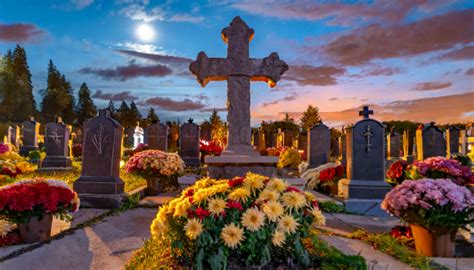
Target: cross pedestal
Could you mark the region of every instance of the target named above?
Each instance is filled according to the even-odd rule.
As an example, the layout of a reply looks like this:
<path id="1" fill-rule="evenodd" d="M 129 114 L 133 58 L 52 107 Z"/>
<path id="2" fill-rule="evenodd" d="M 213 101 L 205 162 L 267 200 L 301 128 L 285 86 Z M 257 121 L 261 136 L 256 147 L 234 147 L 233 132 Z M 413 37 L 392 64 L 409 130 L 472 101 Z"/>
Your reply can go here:
<path id="1" fill-rule="evenodd" d="M 272 176 L 276 174 L 276 164 L 279 158 L 273 157 L 261 157 L 253 148 L 251 144 L 250 109 L 250 81 L 262 81 L 267 83 L 270 87 L 274 87 L 288 67 L 284 61 L 280 60 L 277 53 L 273 53 L 262 59 L 255 59 L 249 58 L 249 44 L 255 32 L 239 17 L 235 17 L 229 26 L 222 30 L 222 38 L 228 45 L 227 58 L 208 58 L 204 52 L 200 52 L 196 60 L 190 64 L 190 71 L 196 76 L 198 81 L 203 87 L 210 81 L 227 81 L 227 100 L 228 144 L 221 157 L 206 157 L 205 163 L 208 164 L 208 172 L 211 177 L 222 178 L 241 176 L 249 171 Z"/>

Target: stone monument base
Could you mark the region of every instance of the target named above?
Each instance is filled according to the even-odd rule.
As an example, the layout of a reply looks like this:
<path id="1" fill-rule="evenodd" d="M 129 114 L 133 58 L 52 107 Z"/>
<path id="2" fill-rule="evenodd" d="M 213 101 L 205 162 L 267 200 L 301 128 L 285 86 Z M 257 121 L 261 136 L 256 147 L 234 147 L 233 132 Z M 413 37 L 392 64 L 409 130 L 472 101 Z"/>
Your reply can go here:
<path id="1" fill-rule="evenodd" d="M 344 202 L 345 204 L 345 211 L 352 213 L 363 215 L 382 217 L 388 217 L 389 215 L 385 210 L 381 209 L 381 206 L 382 200 L 360 199 L 349 199 Z"/>
<path id="2" fill-rule="evenodd" d="M 41 160 L 41 165 L 39 169 L 37 170 L 41 171 L 62 170 L 72 170 L 72 160 L 68 157 L 55 157 L 49 156 L 51 157 L 46 157 L 42 162 Z"/>
<path id="3" fill-rule="evenodd" d="M 346 199 L 345 204 L 345 210 L 352 213 L 377 216 L 389 216 L 380 206 L 387 192 L 391 191 L 391 186 L 387 183 L 383 181 L 355 180 L 343 179 L 338 183 L 339 193 Z"/>
<path id="4" fill-rule="evenodd" d="M 38 149 L 38 147 L 32 146 L 21 146 L 19 150 L 19 154 L 22 156 L 28 156 L 29 152 L 32 151 L 37 151 Z"/>
<path id="5" fill-rule="evenodd" d="M 206 156 L 205 160 L 205 164 L 207 164 L 207 172 L 209 177 L 217 179 L 230 179 L 239 176 L 245 176 L 246 172 L 251 172 L 271 177 L 277 177 L 277 169 L 276 165 L 279 157 L 265 156 L 231 155 L 225 155 L 223 156 Z"/>
<path id="6" fill-rule="evenodd" d="M 73 185 L 73 189 L 77 192 L 81 201 L 81 206 L 95 208 L 102 208 L 109 209 L 119 207 L 122 202 L 125 198 L 124 187 L 123 181 L 118 177 L 83 176 L 82 176 L 76 180 Z"/>
<path id="7" fill-rule="evenodd" d="M 200 166 L 200 160 L 199 158 L 189 157 L 182 157 L 182 159 L 184 162 L 186 166 Z"/>

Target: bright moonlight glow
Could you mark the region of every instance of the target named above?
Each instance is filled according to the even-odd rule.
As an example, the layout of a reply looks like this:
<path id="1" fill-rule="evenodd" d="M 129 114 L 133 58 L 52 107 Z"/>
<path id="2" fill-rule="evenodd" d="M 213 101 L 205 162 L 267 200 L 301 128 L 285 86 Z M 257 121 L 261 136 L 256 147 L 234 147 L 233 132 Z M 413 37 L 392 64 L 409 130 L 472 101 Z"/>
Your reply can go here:
<path id="1" fill-rule="evenodd" d="M 135 31 L 137 36 L 140 40 L 145 42 L 149 42 L 153 40 L 155 36 L 155 32 L 153 28 L 153 27 L 148 24 L 142 24 L 138 26 Z"/>

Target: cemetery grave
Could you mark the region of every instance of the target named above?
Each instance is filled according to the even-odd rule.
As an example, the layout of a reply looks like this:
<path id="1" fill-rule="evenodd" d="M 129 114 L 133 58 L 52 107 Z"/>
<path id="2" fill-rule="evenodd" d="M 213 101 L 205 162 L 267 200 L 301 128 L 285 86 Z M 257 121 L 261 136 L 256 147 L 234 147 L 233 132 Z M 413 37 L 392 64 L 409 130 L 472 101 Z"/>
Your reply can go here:
<path id="1" fill-rule="evenodd" d="M 474 136 L 471 125 L 437 125 L 434 121 L 424 124 L 411 122 L 409 127 L 398 121 L 387 121 L 380 106 L 362 105 L 358 113 L 351 109 L 351 125 L 336 126 L 323 119 L 316 108 L 309 105 L 297 125 L 287 112 L 283 120 L 262 122 L 258 128 L 252 128 L 251 82 L 262 82 L 273 88 L 280 81 L 295 79 L 290 66 L 275 51 L 263 58 L 250 58 L 250 47 L 255 31 L 238 15 L 220 33 L 227 50 L 227 58 L 211 58 L 201 51 L 195 60 L 173 56 L 155 55 L 149 59 L 172 59 L 176 65 L 185 65 L 203 88 L 210 82 L 224 81 L 227 86 L 226 122 L 214 108 L 208 120 L 198 121 L 189 116 L 185 122 L 161 120 L 152 108 L 145 119 L 136 107 L 147 103 L 132 95 L 130 108 L 125 100 L 117 111 L 113 106 L 112 95 L 108 108 L 91 110 L 85 117 L 72 120 L 66 111 L 56 115 L 39 112 L 15 122 L 0 123 L 0 269 L 361 269 L 471 269 L 474 262 Z M 95 70 L 102 76 L 111 76 L 109 72 Z M 134 76 L 121 74 L 121 82 Z M 147 102 L 162 104 L 160 97 Z M 87 92 L 83 83 L 79 95 Z M 153 72 L 143 77 L 161 76 Z M 130 63 L 136 69 L 138 65 L 133 59 Z M 103 96 L 98 89 L 94 96 Z M 57 71 L 58 80 L 64 77 Z M 131 52 L 116 50 L 127 55 Z"/>

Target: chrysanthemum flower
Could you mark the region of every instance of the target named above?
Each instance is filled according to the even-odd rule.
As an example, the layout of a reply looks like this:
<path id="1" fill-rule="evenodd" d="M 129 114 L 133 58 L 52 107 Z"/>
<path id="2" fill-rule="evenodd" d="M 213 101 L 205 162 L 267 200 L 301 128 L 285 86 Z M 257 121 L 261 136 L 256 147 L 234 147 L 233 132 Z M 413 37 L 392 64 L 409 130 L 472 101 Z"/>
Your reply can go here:
<path id="1" fill-rule="evenodd" d="M 265 203 L 262 208 L 263 211 L 266 215 L 269 220 L 274 222 L 277 221 L 280 216 L 283 215 L 284 211 L 283 207 L 279 202 L 275 201 L 270 201 L 266 203 Z"/>
<path id="2" fill-rule="evenodd" d="M 326 221 L 326 219 L 321 210 L 315 207 L 313 207 L 310 211 L 310 212 L 314 219 L 313 222 L 314 225 L 319 226 L 325 225 Z"/>
<path id="3" fill-rule="evenodd" d="M 278 229 L 286 233 L 291 233 L 291 234 L 296 232 L 297 228 L 300 224 L 299 223 L 293 216 L 289 215 L 285 215 L 281 217 L 278 223 Z"/>
<path id="4" fill-rule="evenodd" d="M 285 233 L 277 229 L 273 234 L 272 239 L 272 243 L 273 245 L 278 247 L 282 247 L 286 240 L 286 238 Z"/>
<path id="5" fill-rule="evenodd" d="M 159 237 L 166 232 L 168 228 L 166 223 L 161 222 L 157 217 L 156 219 L 154 219 L 150 227 L 150 230 L 153 238 L 157 238 Z"/>
<path id="6" fill-rule="evenodd" d="M 193 240 L 197 238 L 202 233 L 203 229 L 201 221 L 199 219 L 193 218 L 195 219 L 190 219 L 184 227 L 187 238 L 188 237 Z"/>
<path id="7" fill-rule="evenodd" d="M 224 241 L 225 245 L 233 249 L 237 247 L 245 238 L 243 229 L 232 223 L 227 225 L 222 229 L 221 235 L 220 235 L 222 240 Z"/>
<path id="8" fill-rule="evenodd" d="M 264 176 L 248 172 L 244 180 L 244 185 L 253 191 L 255 190 L 262 189 L 264 186 L 264 182 L 265 178 Z"/>
<path id="9" fill-rule="evenodd" d="M 229 194 L 228 198 L 232 200 L 244 202 L 246 202 L 249 198 L 251 194 L 250 190 L 246 188 L 237 188 Z"/>
<path id="10" fill-rule="evenodd" d="M 261 201 L 273 201 L 277 200 L 280 196 L 280 195 L 277 191 L 268 189 L 264 189 L 259 195 L 259 198 L 257 198 Z"/>
<path id="11" fill-rule="evenodd" d="M 303 194 L 292 191 L 291 192 L 287 192 L 283 194 L 281 198 L 283 205 L 287 208 L 291 210 L 293 209 L 297 210 L 305 206 L 306 204 L 306 200 L 304 195 Z"/>
<path id="12" fill-rule="evenodd" d="M 218 198 L 213 198 L 215 199 L 209 199 L 208 202 L 208 208 L 211 214 L 215 215 L 216 216 L 220 214 L 225 211 L 226 205 L 226 201 L 222 199 Z"/>
<path id="13" fill-rule="evenodd" d="M 257 209 L 255 208 L 249 208 L 242 216 L 242 225 L 249 230 L 254 232 L 259 230 L 264 224 L 265 220 L 265 214 Z"/>
<path id="14" fill-rule="evenodd" d="M 270 189 L 277 190 L 275 191 L 281 192 L 285 191 L 288 186 L 288 185 L 284 180 L 276 178 L 273 178 L 268 182 L 267 187 Z"/>

